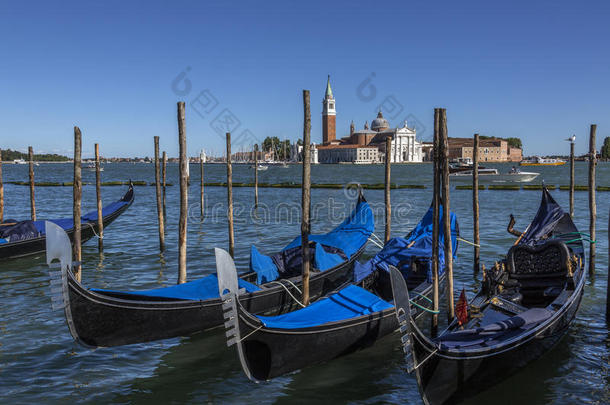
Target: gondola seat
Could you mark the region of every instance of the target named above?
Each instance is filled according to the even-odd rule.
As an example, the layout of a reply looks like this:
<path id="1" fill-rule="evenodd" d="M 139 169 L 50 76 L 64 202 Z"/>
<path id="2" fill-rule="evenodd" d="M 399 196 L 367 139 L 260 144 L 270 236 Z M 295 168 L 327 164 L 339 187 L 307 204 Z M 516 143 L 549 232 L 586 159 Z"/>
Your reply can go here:
<path id="1" fill-rule="evenodd" d="M 515 280 L 518 284 L 518 290 L 522 297 L 520 304 L 526 306 L 546 306 L 561 293 L 567 281 L 568 271 L 569 251 L 565 243 L 557 240 L 550 240 L 542 245 L 534 247 L 522 244 L 514 246 L 509 250 L 507 257 L 509 280 Z"/>

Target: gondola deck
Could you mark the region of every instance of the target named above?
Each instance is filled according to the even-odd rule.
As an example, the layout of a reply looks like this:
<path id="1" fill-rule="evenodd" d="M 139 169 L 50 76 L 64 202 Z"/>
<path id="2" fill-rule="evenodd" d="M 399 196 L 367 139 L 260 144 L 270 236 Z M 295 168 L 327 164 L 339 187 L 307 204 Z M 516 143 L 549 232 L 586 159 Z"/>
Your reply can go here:
<path id="1" fill-rule="evenodd" d="M 215 280 L 214 275 L 180 285 L 151 290 L 137 291 L 123 291 L 88 289 L 76 280 L 69 269 L 70 263 L 63 263 L 60 272 L 55 274 L 58 283 L 62 285 L 62 292 L 57 299 L 60 307 L 64 310 L 71 334 L 79 342 L 87 346 L 115 346 L 156 340 L 179 336 L 185 336 L 215 328 L 223 324 L 223 317 L 216 283 L 214 296 L 210 295 L 208 278 Z M 310 296 L 315 299 L 351 281 L 353 263 L 363 252 L 374 226 L 372 211 L 361 195 L 356 207 L 348 219 L 326 235 L 330 235 L 326 240 L 333 238 L 347 243 L 352 243 L 338 252 L 337 256 L 346 251 L 351 255 L 340 262 L 319 271 L 312 272 L 310 279 Z M 239 300 L 249 311 L 259 314 L 277 314 L 297 308 L 295 297 L 300 296 L 301 277 L 289 275 L 290 268 L 284 268 L 283 278 L 268 280 L 261 284 L 255 284 L 261 273 L 250 271 L 241 275 L 241 287 L 249 287 L 250 291 L 241 291 Z M 327 245 L 323 245 L 322 262 L 314 262 L 328 265 L 334 261 L 328 259 Z M 47 257 L 48 262 L 60 257 L 56 255 Z M 337 232 L 350 233 L 342 238 Z M 316 235 L 321 241 L 325 235 Z"/>
<path id="2" fill-rule="evenodd" d="M 228 346 L 236 344 L 242 368 L 247 376 L 254 381 L 268 380 L 313 364 L 324 362 L 370 346 L 380 339 L 398 328 L 392 301 L 389 267 L 395 265 L 400 267 L 411 286 L 414 299 L 413 311 L 421 315 L 433 287 L 431 277 L 431 253 L 432 213 L 431 208 L 407 238 L 392 238 L 375 257 L 364 264 L 357 264 L 354 272 L 357 285 L 353 284 L 338 290 L 304 308 L 279 316 L 268 317 L 252 314 L 235 300 L 238 281 L 233 261 L 225 251 L 216 248 L 219 289 L 224 301 Z M 457 238 L 459 229 L 456 216 L 452 213 L 452 235 L 453 253 L 457 255 Z M 444 280 L 444 260 L 440 260 L 440 273 Z M 440 244 L 444 240 L 442 232 L 439 236 Z M 422 275 L 422 269 L 427 267 L 427 271 Z"/>
<path id="3" fill-rule="evenodd" d="M 431 339 L 422 332 L 404 309 L 408 306 L 408 290 L 398 279 L 397 274 L 392 277 L 394 294 L 401 302 L 397 304 L 401 326 L 404 333 L 403 339 L 408 371 L 415 372 L 422 397 L 427 404 L 455 403 L 478 393 L 514 373 L 549 350 L 564 335 L 575 316 L 581 301 L 586 277 L 584 270 L 584 249 L 579 234 L 570 217 L 557 205 L 545 188 L 541 204 L 536 216 L 517 244 L 510 249 L 506 259 L 486 272 L 483 287 L 470 303 L 477 315 L 471 317 L 461 328 L 455 319 L 438 337 Z"/>
<path id="4" fill-rule="evenodd" d="M 32 221 L 33 226 L 37 229 L 38 236 L 17 241 L 0 244 L 0 259 L 12 259 L 45 252 L 46 246 L 45 223 L 44 219 L 37 221 Z M 133 184 L 130 183 L 128 190 L 120 199 L 103 207 L 102 213 L 104 229 L 109 225 L 130 207 L 134 200 L 134 193 Z M 97 221 L 97 210 L 83 214 L 81 224 L 81 242 L 84 243 L 96 235 Z M 71 240 L 74 232 L 73 222 L 72 218 L 66 218 L 51 220 L 50 221 L 58 225 L 65 230 Z"/>

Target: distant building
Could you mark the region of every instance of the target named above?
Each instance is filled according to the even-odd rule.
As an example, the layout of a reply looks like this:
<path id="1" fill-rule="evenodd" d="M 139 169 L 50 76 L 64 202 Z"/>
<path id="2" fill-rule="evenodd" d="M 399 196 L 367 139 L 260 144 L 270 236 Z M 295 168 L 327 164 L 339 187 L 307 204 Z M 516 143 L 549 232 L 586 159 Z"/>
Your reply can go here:
<path id="1" fill-rule="evenodd" d="M 370 163 L 378 163 L 384 160 L 386 152 L 385 138 L 392 138 L 390 154 L 392 163 L 411 162 L 419 162 L 423 161 L 422 144 L 416 140 L 416 130 L 408 127 L 406 120 L 401 128 L 390 128 L 388 121 L 384 117 L 380 110 L 376 119 L 372 121 L 370 129 L 367 121 L 362 130 L 356 130 L 353 121 L 350 126 L 350 135 L 336 140 L 336 103 L 332 91 L 329 78 L 328 77 L 322 113 L 323 144 L 318 147 L 319 163 L 335 163 L 346 162 L 363 164 Z"/>
<path id="2" fill-rule="evenodd" d="M 522 150 L 518 148 L 509 147 L 507 140 L 497 138 L 481 139 L 479 145 L 479 162 L 518 162 L 522 160 Z M 474 142 L 472 138 L 449 138 L 449 159 L 458 159 L 473 158 Z"/>
<path id="3" fill-rule="evenodd" d="M 296 142 L 292 144 L 291 143 L 289 152 L 290 154 L 290 162 L 302 162 L 302 157 L 303 145 L 298 145 Z M 312 143 L 310 147 L 310 162 L 313 164 L 318 164 L 318 149 L 315 143 Z"/>
<path id="4" fill-rule="evenodd" d="M 339 163 L 346 162 L 358 164 L 362 164 L 379 163 L 379 149 L 375 146 L 360 146 L 347 144 L 345 145 L 336 145 L 330 148 L 324 147 L 320 147 L 319 152 L 319 160 L 323 163 Z"/>

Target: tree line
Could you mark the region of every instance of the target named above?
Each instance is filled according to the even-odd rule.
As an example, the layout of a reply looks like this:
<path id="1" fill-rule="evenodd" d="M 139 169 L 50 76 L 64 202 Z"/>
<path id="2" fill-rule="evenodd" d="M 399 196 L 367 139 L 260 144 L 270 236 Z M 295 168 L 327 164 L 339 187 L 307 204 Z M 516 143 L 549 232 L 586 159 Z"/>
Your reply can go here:
<path id="1" fill-rule="evenodd" d="M 3 149 L 2 152 L 2 161 L 12 161 L 17 159 L 21 159 L 28 160 L 29 158 L 28 153 L 23 153 L 18 151 L 14 151 L 10 149 Z M 60 155 L 56 154 L 34 154 L 32 158 L 36 161 L 70 161 L 71 159 L 65 156 Z"/>

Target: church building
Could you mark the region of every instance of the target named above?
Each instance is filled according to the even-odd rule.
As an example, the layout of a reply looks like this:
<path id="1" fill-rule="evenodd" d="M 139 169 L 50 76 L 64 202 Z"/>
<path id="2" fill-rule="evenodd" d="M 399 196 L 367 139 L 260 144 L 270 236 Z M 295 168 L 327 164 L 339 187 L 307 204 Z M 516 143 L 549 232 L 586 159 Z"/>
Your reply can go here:
<path id="1" fill-rule="evenodd" d="M 380 163 L 384 161 L 386 150 L 385 138 L 392 137 L 390 154 L 392 163 L 410 162 L 422 162 L 423 158 L 422 149 L 422 144 L 416 140 L 416 129 L 408 128 L 406 120 L 403 127 L 392 129 L 380 110 L 369 128 L 367 120 L 362 130 L 356 130 L 353 120 L 350 127 L 350 135 L 336 139 L 336 104 L 331 88 L 329 75 L 327 82 L 325 96 L 323 100 L 322 123 L 323 143 L 318 148 L 318 162 L 323 163 L 341 163 L 346 162 L 360 164 Z"/>

